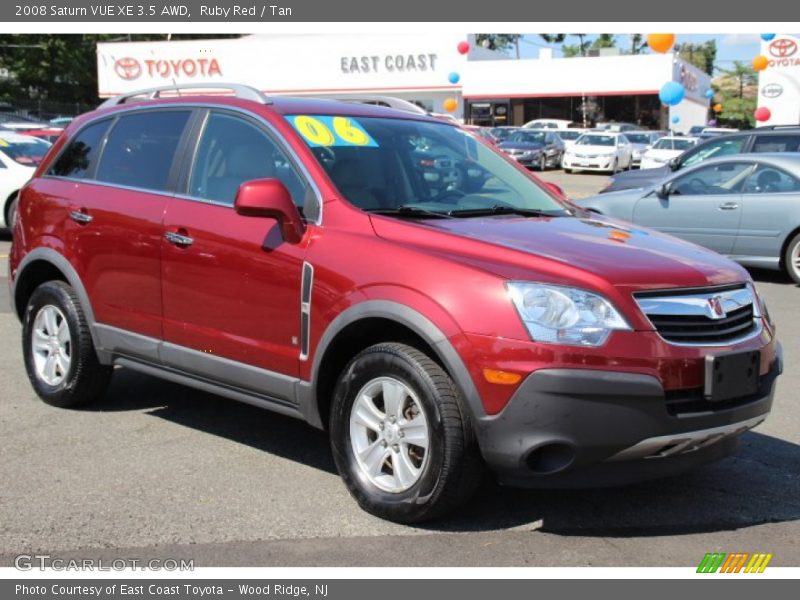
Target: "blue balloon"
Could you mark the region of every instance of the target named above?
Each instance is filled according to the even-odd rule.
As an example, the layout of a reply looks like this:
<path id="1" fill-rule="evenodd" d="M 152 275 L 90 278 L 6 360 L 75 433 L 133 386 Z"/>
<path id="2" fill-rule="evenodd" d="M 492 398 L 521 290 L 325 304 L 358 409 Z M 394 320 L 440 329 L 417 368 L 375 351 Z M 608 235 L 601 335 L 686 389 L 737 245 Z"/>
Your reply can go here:
<path id="1" fill-rule="evenodd" d="M 676 115 L 671 118 L 671 122 L 674 124 L 675 124 L 679 123 L 681 119 L 680 118 L 678 115 Z"/>
<path id="2" fill-rule="evenodd" d="M 685 95 L 685 88 L 679 83 L 671 81 L 663 85 L 659 93 L 659 98 L 662 103 L 669 106 L 676 105 L 682 101 Z"/>
<path id="3" fill-rule="evenodd" d="M 705 97 L 709 99 L 713 99 L 714 97 L 714 91 L 711 89 L 710 89 L 705 92 Z"/>
<path id="4" fill-rule="evenodd" d="M 460 77 L 459 73 L 455 72 L 451 72 L 448 77 L 449 82 L 452 84 L 456 84 L 460 81 Z"/>
<path id="5" fill-rule="evenodd" d="M 761 39 L 764 41 L 768 42 L 772 40 L 776 37 L 776 34 L 772 33 L 768 33 L 770 34 L 761 34 Z"/>

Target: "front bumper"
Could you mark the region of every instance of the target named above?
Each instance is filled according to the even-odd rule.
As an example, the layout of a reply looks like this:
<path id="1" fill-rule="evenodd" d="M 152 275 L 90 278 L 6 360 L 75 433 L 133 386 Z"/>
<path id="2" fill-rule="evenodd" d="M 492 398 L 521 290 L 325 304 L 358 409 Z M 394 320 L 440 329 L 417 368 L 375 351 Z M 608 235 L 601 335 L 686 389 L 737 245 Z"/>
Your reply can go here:
<path id="1" fill-rule="evenodd" d="M 588 369 L 543 369 L 533 372 L 519 387 L 503 411 L 496 416 L 480 420 L 479 439 L 484 458 L 502 483 L 526 487 L 585 487 L 621 484 L 671 475 L 726 456 L 735 451 L 740 434 L 763 422 L 770 412 L 776 379 L 782 369 L 780 348 L 769 371 L 760 378 L 758 391 L 755 395 L 715 405 L 703 399 L 664 391 L 658 379 L 649 375 Z"/>
<path id="2" fill-rule="evenodd" d="M 565 156 L 562 160 L 562 167 L 566 169 L 571 169 L 577 171 L 609 171 L 613 169 L 614 162 L 616 157 L 614 155 L 610 156 L 597 156 L 590 158 L 569 157 Z"/>

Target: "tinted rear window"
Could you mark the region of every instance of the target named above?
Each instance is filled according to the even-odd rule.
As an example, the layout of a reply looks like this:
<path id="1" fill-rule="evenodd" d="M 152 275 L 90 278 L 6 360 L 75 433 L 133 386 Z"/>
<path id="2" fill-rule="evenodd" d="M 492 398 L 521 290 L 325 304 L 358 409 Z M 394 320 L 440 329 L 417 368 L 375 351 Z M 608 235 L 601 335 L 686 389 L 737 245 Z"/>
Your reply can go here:
<path id="1" fill-rule="evenodd" d="M 111 120 L 105 120 L 88 126 L 81 131 L 68 145 L 66 149 L 60 156 L 50 171 L 51 175 L 66 177 L 81 178 L 91 177 L 99 154 L 100 145 Z"/>
<path id="2" fill-rule="evenodd" d="M 110 183 L 160 191 L 166 189 L 170 170 L 180 138 L 189 119 L 190 111 L 186 110 L 155 111 L 121 117 L 110 132 L 97 172 L 97 180 Z"/>

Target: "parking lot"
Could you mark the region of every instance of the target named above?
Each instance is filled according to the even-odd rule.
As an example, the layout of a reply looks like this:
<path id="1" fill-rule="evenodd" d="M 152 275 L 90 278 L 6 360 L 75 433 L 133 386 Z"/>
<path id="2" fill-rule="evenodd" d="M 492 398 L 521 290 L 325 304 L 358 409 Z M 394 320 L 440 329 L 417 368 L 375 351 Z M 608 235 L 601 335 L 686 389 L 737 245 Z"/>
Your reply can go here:
<path id="1" fill-rule="evenodd" d="M 779 273 L 752 272 L 778 326 L 786 361 L 771 417 L 755 431 L 745 435 L 737 456 L 676 478 L 620 488 L 564 491 L 526 491 L 502 488 L 488 480 L 474 500 L 457 516 L 417 528 L 386 523 L 359 510 L 336 474 L 325 435 L 295 420 L 120 369 L 103 404 L 81 410 L 58 410 L 39 401 L 29 385 L 22 364 L 19 323 L 9 309 L 6 275 L 9 238 L 5 232 L 0 239 L 0 426 L 0 565 L 11 565 L 15 554 L 44 551 L 58 557 L 193 558 L 197 566 L 292 566 L 315 565 L 368 566 L 696 566 L 706 552 L 771 552 L 774 566 L 795 565 L 800 561 L 800 414 L 796 392 L 800 386 L 800 326 L 796 317 L 800 289 Z M 570 197 L 590 196 L 606 179 L 599 175 L 569 175 L 549 170 L 543 177 L 562 186 Z"/>

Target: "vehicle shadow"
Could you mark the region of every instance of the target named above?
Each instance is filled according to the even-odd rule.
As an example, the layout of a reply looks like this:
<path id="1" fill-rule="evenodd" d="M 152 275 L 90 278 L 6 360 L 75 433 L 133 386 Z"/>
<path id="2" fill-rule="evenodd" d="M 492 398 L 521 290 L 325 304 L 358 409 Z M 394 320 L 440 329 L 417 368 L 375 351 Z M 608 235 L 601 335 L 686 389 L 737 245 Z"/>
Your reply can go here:
<path id="1" fill-rule="evenodd" d="M 10 229 L 4 228 L 0 228 L 0 241 L 8 241 L 8 242 L 12 241 L 12 235 Z"/>
<path id="2" fill-rule="evenodd" d="M 784 284 L 788 286 L 800 287 L 800 285 L 797 284 L 783 271 L 765 269 L 751 268 L 747 268 L 756 283 L 760 282 L 780 284 Z"/>
<path id="3" fill-rule="evenodd" d="M 725 531 L 772 522 L 800 520 L 800 445 L 751 431 L 743 436 L 739 451 L 735 456 L 677 477 L 621 487 L 583 490 L 524 490 L 501 487 L 488 478 L 474 499 L 454 516 L 421 526 L 424 530 L 446 532 L 480 532 L 512 528 L 568 536 L 643 537 Z M 146 410 L 147 414 L 233 441 L 330 473 L 336 473 L 326 434 L 294 419 L 124 369 L 118 369 L 105 401 L 94 410 L 113 411 Z"/>

